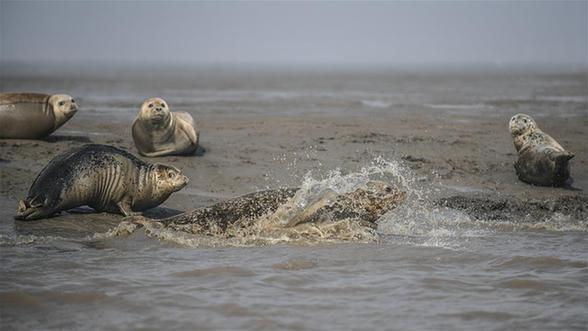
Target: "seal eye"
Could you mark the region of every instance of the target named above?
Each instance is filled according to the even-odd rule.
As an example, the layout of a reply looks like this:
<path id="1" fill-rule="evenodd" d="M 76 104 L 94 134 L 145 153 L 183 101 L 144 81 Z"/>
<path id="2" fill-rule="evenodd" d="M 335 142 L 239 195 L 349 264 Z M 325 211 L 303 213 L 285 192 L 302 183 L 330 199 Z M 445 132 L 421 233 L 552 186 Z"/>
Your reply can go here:
<path id="1" fill-rule="evenodd" d="M 71 103 L 75 103 L 75 100 L 73 99 L 71 99 Z"/>
<path id="2" fill-rule="evenodd" d="M 65 102 L 63 101 L 61 101 L 57 104 L 60 106 L 66 105 L 65 104 Z"/>
<path id="3" fill-rule="evenodd" d="M 392 191 L 392 188 L 388 186 L 388 187 L 385 188 L 385 191 L 389 193 Z"/>
<path id="4" fill-rule="evenodd" d="M 528 122 L 527 119 L 522 120 L 525 122 L 523 123 L 527 123 Z"/>
<path id="5" fill-rule="evenodd" d="M 165 108 L 165 104 L 162 103 L 161 106 L 163 108 Z"/>
<path id="6" fill-rule="evenodd" d="M 151 103 L 147 106 L 150 108 L 153 108 L 153 103 Z"/>
<path id="7" fill-rule="evenodd" d="M 174 178 L 176 174 L 175 173 L 170 171 L 168 174 L 168 177 L 172 179 Z"/>

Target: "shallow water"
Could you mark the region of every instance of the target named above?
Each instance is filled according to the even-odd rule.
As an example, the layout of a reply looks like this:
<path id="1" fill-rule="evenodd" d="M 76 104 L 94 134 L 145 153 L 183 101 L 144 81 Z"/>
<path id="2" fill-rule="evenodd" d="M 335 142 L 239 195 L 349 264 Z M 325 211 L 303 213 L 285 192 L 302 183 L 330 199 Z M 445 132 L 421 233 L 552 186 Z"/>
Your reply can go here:
<path id="1" fill-rule="evenodd" d="M 285 151 L 268 149 L 266 159 L 287 159 L 283 169 L 272 169 L 260 180 L 252 169 L 263 165 L 221 154 L 214 148 L 197 161 L 212 187 L 192 186 L 170 199 L 171 208 L 188 210 L 236 195 L 228 184 L 235 174 L 217 166 L 205 169 L 206 161 L 239 166 L 239 186 L 253 187 L 295 185 L 314 192 L 326 188 L 345 191 L 370 178 L 387 178 L 408 193 L 406 203 L 381 218 L 377 239 L 360 242 L 261 240 L 257 241 L 187 240 L 179 235 L 167 240 L 149 239 L 141 229 L 127 237 L 99 236 L 121 220 L 108 215 L 68 214 L 43 223 L 15 223 L 10 217 L 15 201 L 11 192 L 2 198 L 0 205 L 0 320 L 2 330 L 93 329 L 116 330 L 140 329 L 199 330 L 359 330 L 380 329 L 403 330 L 522 330 L 587 329 L 588 317 L 588 220 L 577 220 L 555 213 L 549 220 L 518 220 L 514 222 L 472 219 L 461 212 L 433 205 L 433 196 L 442 188 L 465 194 L 489 190 L 454 182 L 444 186 L 420 180 L 397 159 L 366 157 L 359 167 L 338 169 L 327 164 L 310 169 L 301 161 L 321 154 L 315 149 L 284 157 Z M 248 73 L 221 72 L 218 76 L 206 71 L 193 81 L 188 73 L 169 74 L 164 82 L 139 75 L 119 78 L 113 73 L 96 73 L 96 79 L 70 79 L 56 84 L 44 77 L 14 77 L 3 80 L 2 90 L 71 91 L 87 109 L 79 119 L 110 123 L 130 122 L 142 98 L 160 94 L 176 101 L 176 110 L 187 110 L 194 105 L 199 113 L 217 116 L 298 115 L 337 112 L 342 116 L 355 116 L 386 111 L 429 111 L 468 115 L 463 121 L 475 121 L 475 116 L 491 117 L 531 109 L 539 113 L 558 109 L 558 114 L 586 117 L 585 76 L 452 75 L 396 74 L 397 80 L 380 73 L 330 73 L 309 78 L 290 72 L 288 79 L 268 72 L 246 80 Z M 64 127 L 60 134 L 93 138 L 121 134 L 98 127 L 95 131 Z M 35 170 L 41 166 L 25 160 L 6 164 Z M 204 182 L 196 170 L 192 184 Z M 331 164 L 339 164 L 343 154 L 334 156 Z M 305 179 L 297 175 L 313 170 Z"/>
<path id="2" fill-rule="evenodd" d="M 302 330 L 325 329 L 529 329 L 539 330 L 568 329 L 585 329 L 588 270 L 586 251 L 588 241 L 585 233 L 487 233 L 473 237 L 442 237 L 432 244 L 427 238 L 395 236 L 386 237 L 380 243 L 305 246 L 291 245 L 239 248 L 185 248 L 146 239 L 142 235 L 90 244 L 63 242 L 2 247 L 3 274 L 0 286 L 4 329 L 96 329 L 120 330 L 141 328 L 156 329 L 287 329 Z M 459 242 L 458 247 L 446 248 L 446 242 Z"/>

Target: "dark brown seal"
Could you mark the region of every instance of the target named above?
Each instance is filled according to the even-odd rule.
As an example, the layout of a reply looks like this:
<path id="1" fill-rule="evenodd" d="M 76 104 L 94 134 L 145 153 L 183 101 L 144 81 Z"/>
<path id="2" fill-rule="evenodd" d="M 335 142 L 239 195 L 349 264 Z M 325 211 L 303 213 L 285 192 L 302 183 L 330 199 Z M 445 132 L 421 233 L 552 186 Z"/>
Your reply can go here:
<path id="1" fill-rule="evenodd" d="M 54 158 L 40 173 L 32 185 L 26 198 L 19 203 L 16 219 L 28 220 L 46 218 L 60 211 L 86 205 L 98 211 L 120 213 L 126 216 L 133 215 L 133 211 L 140 211 L 155 207 L 162 203 L 174 192 L 178 191 L 187 184 L 188 180 L 177 168 L 165 165 L 148 163 L 141 160 L 129 153 L 111 146 L 90 144 L 63 153 Z"/>

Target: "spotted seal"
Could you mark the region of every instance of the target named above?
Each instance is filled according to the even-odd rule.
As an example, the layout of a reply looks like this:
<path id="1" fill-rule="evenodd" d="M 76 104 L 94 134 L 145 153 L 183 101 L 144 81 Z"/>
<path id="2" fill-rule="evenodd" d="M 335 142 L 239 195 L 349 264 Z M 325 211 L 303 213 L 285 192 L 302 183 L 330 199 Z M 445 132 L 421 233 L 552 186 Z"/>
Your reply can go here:
<path id="1" fill-rule="evenodd" d="M 196 129 L 194 121 L 191 115 L 185 112 L 171 112 L 168 104 L 162 98 L 150 98 L 143 102 L 140 112 L 132 125 L 132 134 L 134 142 L 140 154 L 145 156 L 152 157 L 171 155 L 182 155 L 194 153 L 197 149 L 199 137 L 199 133 Z"/>
<path id="2" fill-rule="evenodd" d="M 63 94 L 50 95 L 33 93 L 0 93 L 0 139 L 40 139 L 49 135 L 60 127 L 66 122 L 71 119 L 78 109 L 77 103 L 71 96 Z"/>
<path id="3" fill-rule="evenodd" d="M 189 181 L 177 168 L 165 165 L 147 163 L 127 152 L 111 146 L 95 144 L 90 144 L 67 151 L 57 156 L 42 170 L 33 183 L 25 199 L 20 200 L 15 219 L 28 220 L 46 218 L 60 211 L 86 205 L 96 210 L 117 213 L 129 216 L 135 211 L 140 211 L 155 207 L 163 202 L 173 193 L 184 187 Z"/>
<path id="4" fill-rule="evenodd" d="M 515 148 L 519 154 L 519 158 L 514 164 L 515 169 L 518 176 L 521 181 L 531 184 L 543 186 L 564 186 L 570 177 L 570 171 L 569 160 L 573 158 L 574 154 L 567 151 L 553 138 L 539 129 L 536 123 L 531 116 L 524 114 L 516 114 L 511 119 L 509 123 L 510 132 L 514 140 L 514 144 Z"/>
<path id="5" fill-rule="evenodd" d="M 277 222 L 279 227 L 288 228 L 298 227 L 307 224 L 324 224 L 347 220 L 364 227 L 376 229 L 378 219 L 387 212 L 397 207 L 404 198 L 406 193 L 394 189 L 387 183 L 380 181 L 371 181 L 351 192 L 339 194 L 333 191 L 329 191 L 313 200 L 302 204 L 296 201 L 299 188 L 288 188 L 256 192 L 217 203 L 211 206 L 197 209 L 189 212 L 161 220 L 148 219 L 142 216 L 129 218 L 119 229 L 130 232 L 141 226 L 164 228 L 195 234 L 225 237 L 230 237 L 238 233 L 246 232 L 257 226 L 259 222 L 266 221 L 272 217 L 273 226 Z M 129 231 L 129 224 L 134 225 Z"/>

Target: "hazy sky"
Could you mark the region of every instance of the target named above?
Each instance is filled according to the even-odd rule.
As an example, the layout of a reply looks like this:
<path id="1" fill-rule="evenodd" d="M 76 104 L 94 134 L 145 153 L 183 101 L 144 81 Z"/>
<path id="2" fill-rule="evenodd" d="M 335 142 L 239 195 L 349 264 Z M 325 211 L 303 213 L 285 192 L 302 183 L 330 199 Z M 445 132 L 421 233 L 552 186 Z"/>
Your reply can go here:
<path id="1" fill-rule="evenodd" d="M 296 64 L 313 63 L 541 63 L 588 63 L 588 1 L 524 2 L 284 2 L 115 2 L 94 1 L 74 2 L 8 1 L 0 0 L 1 58 L 5 61 L 41 62 L 52 61 L 68 62 L 195 63 L 292 63 Z"/>

